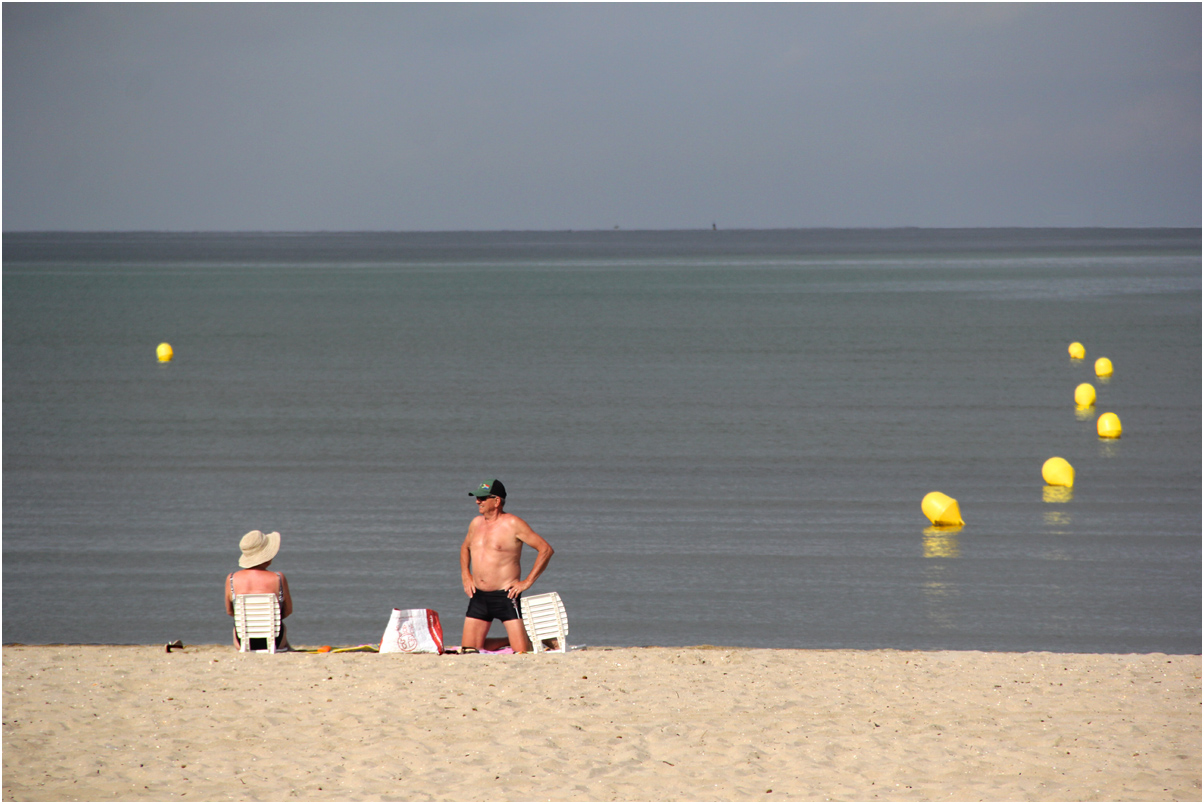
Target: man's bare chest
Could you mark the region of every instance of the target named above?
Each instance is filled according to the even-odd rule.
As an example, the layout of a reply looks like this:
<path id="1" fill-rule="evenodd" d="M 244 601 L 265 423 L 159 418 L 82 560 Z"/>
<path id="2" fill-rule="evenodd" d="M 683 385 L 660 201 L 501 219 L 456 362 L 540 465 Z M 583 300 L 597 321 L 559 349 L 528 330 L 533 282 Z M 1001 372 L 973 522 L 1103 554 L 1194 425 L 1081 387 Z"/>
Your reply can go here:
<path id="1" fill-rule="evenodd" d="M 472 545 L 475 550 L 483 552 L 499 554 L 516 554 L 521 551 L 522 543 L 513 533 L 506 530 L 491 531 L 487 530 L 474 535 Z"/>
<path id="2" fill-rule="evenodd" d="M 470 532 L 471 536 L 470 542 L 474 550 L 496 554 L 518 555 L 521 551 L 523 544 L 519 537 L 521 520 L 505 514 L 492 519 L 483 517 L 476 519 Z"/>

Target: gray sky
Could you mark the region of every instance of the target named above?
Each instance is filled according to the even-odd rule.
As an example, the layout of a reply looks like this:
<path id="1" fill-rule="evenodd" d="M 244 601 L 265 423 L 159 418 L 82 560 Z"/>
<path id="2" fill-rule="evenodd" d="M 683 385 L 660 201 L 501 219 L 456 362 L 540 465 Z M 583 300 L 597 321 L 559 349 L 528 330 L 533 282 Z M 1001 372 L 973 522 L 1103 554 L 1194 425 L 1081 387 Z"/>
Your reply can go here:
<path id="1" fill-rule="evenodd" d="M 933 5 L 788 4 L 524 5 L 312 4 L 3 4 L 3 230 L 369 230 L 683 228 L 914 226 L 1198 226 L 1201 222 L 1201 4 Z"/>

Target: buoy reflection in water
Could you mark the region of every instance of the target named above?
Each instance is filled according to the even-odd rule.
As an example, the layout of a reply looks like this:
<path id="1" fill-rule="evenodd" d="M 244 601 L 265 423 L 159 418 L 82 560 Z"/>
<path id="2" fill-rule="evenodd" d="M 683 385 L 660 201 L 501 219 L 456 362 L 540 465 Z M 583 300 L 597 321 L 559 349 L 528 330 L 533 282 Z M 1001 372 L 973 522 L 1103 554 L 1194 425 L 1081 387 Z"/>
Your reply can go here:
<path id="1" fill-rule="evenodd" d="M 951 526 L 941 527 L 931 526 L 923 529 L 923 554 L 925 558 L 956 558 L 960 556 L 960 545 L 958 535 L 962 528 L 958 526 Z"/>
<path id="2" fill-rule="evenodd" d="M 1043 501 L 1046 503 L 1065 503 L 1073 500 L 1073 487 L 1062 486 L 1047 485 L 1043 487 Z"/>

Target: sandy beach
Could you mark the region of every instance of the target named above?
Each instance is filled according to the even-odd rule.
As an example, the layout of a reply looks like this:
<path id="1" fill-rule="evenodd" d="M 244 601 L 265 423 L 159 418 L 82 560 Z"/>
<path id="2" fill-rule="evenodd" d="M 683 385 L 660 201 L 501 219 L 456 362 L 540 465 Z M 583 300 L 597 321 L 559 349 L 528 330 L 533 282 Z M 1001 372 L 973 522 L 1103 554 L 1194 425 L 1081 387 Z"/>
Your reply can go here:
<path id="1" fill-rule="evenodd" d="M 562 655 L 239 654 L 229 647 L 206 644 L 166 653 L 163 646 L 6 646 L 3 650 L 3 794 L 5 800 L 1168 800 L 1201 799 L 1201 661 L 1199 656 L 949 652 L 756 650 L 723 648 L 594 648 Z"/>

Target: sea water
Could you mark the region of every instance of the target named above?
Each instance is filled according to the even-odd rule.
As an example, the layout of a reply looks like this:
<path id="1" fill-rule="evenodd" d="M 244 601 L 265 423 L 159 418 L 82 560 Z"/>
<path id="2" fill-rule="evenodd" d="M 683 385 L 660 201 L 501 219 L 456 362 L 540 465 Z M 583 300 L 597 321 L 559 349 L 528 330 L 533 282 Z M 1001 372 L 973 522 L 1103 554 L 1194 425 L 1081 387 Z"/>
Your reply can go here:
<path id="1" fill-rule="evenodd" d="M 228 643 L 231 625 L 220 598 L 244 532 L 277 530 L 296 609 L 287 622 L 293 643 L 347 645 L 378 642 L 393 608 L 435 608 L 456 644 L 466 604 L 457 560 L 479 481 L 499 477 L 509 490 L 508 510 L 524 518 L 557 552 L 531 593 L 558 590 L 568 608 L 572 643 L 615 646 L 712 644 L 790 648 L 894 648 L 1199 653 L 1201 641 L 1201 230 L 901 230 L 352 234 L 5 234 L 4 239 L 3 641 L 7 642 Z M 919 504 L 934 489 L 959 500 L 964 528 L 931 528 Z M 1076 467 L 1076 485 L 1064 494 L 1045 486 L 1040 467 L 1055 454 Z M 1123 437 L 1099 439 L 1095 419 L 1107 410 L 1120 415 Z M 1096 408 L 1076 411 L 1074 387 L 1095 384 Z M 1093 376 L 1098 356 L 1113 360 L 1112 378 Z M 173 345 L 174 361 L 157 362 L 158 343 Z M 1085 344 L 1086 360 L 1069 359 L 1069 342 Z"/>

